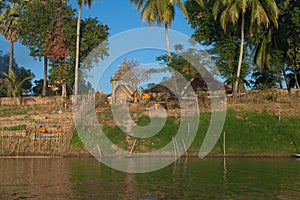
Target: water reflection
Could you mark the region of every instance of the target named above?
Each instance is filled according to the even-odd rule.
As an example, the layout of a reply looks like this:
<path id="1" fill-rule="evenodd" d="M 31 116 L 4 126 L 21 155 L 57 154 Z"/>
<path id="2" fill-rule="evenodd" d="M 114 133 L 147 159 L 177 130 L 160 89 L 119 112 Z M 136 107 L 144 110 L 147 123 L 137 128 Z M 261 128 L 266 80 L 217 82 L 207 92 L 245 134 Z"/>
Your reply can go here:
<path id="1" fill-rule="evenodd" d="M 101 164 L 93 158 L 47 159 L 9 159 L 5 158 L 0 160 L 0 174 L 1 178 L 0 187 L 0 199 L 118 199 L 300 199 L 300 161 L 292 159 L 216 159 L 208 158 L 204 159 L 190 158 L 179 159 L 176 163 L 158 171 L 144 174 L 132 174 L 116 171 Z"/>
<path id="2" fill-rule="evenodd" d="M 0 189 L 0 193 L 1 199 L 47 199 L 51 198 L 58 199 L 64 199 L 69 198 L 67 194 L 71 192 L 70 171 L 70 167 L 67 162 L 62 162 L 62 159 L 0 159 L 0 165 L 1 167 L 0 172 L 1 176 Z"/>

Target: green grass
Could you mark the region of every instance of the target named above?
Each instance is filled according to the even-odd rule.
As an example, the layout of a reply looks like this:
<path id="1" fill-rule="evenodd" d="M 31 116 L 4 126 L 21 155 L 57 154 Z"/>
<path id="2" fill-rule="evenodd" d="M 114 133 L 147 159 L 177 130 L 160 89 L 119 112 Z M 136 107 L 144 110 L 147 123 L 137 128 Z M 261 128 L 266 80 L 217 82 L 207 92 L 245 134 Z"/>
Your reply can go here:
<path id="1" fill-rule="evenodd" d="M 268 154 L 281 154 L 300 153 L 300 118 L 293 118 L 283 117 L 279 120 L 277 117 L 266 112 L 261 113 L 255 112 L 238 112 L 231 110 L 227 110 L 226 118 L 222 133 L 218 141 L 210 153 L 210 155 L 217 154 L 223 154 L 223 134 L 226 133 L 226 154 L 242 155 L 249 154 L 255 155 Z M 163 147 L 170 142 L 177 132 L 180 124 L 178 120 L 173 117 L 169 117 L 161 131 L 155 135 L 149 138 L 131 138 L 132 140 L 137 139 L 137 147 L 136 151 L 145 152 L 149 152 Z M 211 113 L 201 113 L 199 126 L 196 137 L 194 139 L 188 151 L 190 153 L 198 153 L 208 129 L 211 118 Z M 117 126 L 113 126 L 103 125 L 103 131 L 112 143 L 116 144 L 119 147 L 127 150 L 130 148 L 126 141 L 126 134 Z M 145 126 L 149 124 L 150 120 L 146 115 L 137 119 L 137 124 L 141 126 Z M 83 146 L 77 132 L 71 141 L 71 145 Z"/>
<path id="2" fill-rule="evenodd" d="M 75 133 L 74 133 L 70 143 L 73 150 L 78 151 L 84 150 L 85 148 L 83 143 L 82 142 L 82 141 L 79 136 L 76 130 Z"/>
<path id="3" fill-rule="evenodd" d="M 16 130 L 26 130 L 27 129 L 27 125 L 23 124 L 23 125 L 14 126 L 8 127 L 1 127 L 0 130 L 7 130 L 11 131 Z"/>
<path id="4" fill-rule="evenodd" d="M 279 121 L 277 117 L 266 112 L 261 113 L 255 112 L 238 112 L 230 110 L 227 113 L 226 119 L 223 130 L 218 142 L 215 146 L 211 153 L 214 154 L 219 154 L 223 153 L 223 135 L 225 131 L 226 139 L 226 154 L 285 154 L 299 152 L 300 148 L 300 129 L 299 118 L 283 118 Z M 206 133 L 205 129 L 200 128 L 196 137 L 191 147 L 190 151 L 195 153 L 202 143 L 203 138 Z M 204 122 L 200 122 L 207 126 L 207 118 L 209 118 L 209 113 L 204 113 Z"/>

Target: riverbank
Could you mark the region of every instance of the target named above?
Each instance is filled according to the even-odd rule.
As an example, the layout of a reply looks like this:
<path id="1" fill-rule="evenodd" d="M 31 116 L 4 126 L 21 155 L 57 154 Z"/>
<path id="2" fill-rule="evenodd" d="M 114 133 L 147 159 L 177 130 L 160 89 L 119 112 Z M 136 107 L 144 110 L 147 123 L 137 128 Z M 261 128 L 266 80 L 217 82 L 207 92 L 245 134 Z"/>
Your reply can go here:
<path id="1" fill-rule="evenodd" d="M 300 117 L 278 116 L 265 112 L 259 112 L 228 110 L 226 116 L 224 127 L 222 132 L 218 141 L 212 150 L 208 155 L 210 157 L 220 157 L 224 155 L 224 133 L 226 144 L 225 148 L 227 157 L 289 157 L 295 153 L 299 153 L 300 147 Z M 103 130 L 108 138 L 115 144 L 124 149 L 129 151 L 132 149 L 133 141 L 136 140 L 134 152 L 149 152 L 154 151 L 168 144 L 176 134 L 180 125 L 179 120 L 174 117 L 169 117 L 163 129 L 153 137 L 146 139 L 135 138 L 131 137 L 126 143 L 126 135 L 119 127 L 110 125 L 104 125 Z M 200 148 L 207 131 L 210 121 L 211 113 L 201 113 L 199 126 L 197 134 L 187 152 L 188 156 L 198 156 Z M 70 153 L 79 154 L 85 152 L 84 146 L 76 133 L 72 138 Z M 149 119 L 143 115 L 137 123 L 142 126 L 149 124 Z"/>
<path id="2" fill-rule="evenodd" d="M 278 93 L 251 93 L 244 95 L 237 99 L 227 97 L 227 107 L 225 123 L 221 134 L 217 142 L 211 152 L 209 152 L 208 157 L 222 157 L 224 153 L 224 133 L 226 143 L 225 148 L 227 157 L 290 157 L 291 154 L 300 153 L 300 96 L 298 91 L 293 95 L 289 95 Z M 44 104 L 20 105 L 16 106 L 8 105 L 0 105 L 0 112 L 1 123 L 0 132 L 0 156 L 51 156 L 74 157 L 87 157 L 92 156 L 86 150 L 74 128 L 72 121 L 72 114 L 70 100 L 60 99 L 56 98 Z M 153 137 L 145 139 L 130 137 L 123 132 L 116 124 L 112 115 L 110 105 L 104 104 L 96 105 L 96 110 L 97 116 L 103 130 L 108 138 L 117 146 L 127 151 L 140 152 L 150 152 L 161 148 L 172 141 L 172 139 L 176 134 L 180 125 L 180 109 L 171 107 L 168 111 L 168 117 L 162 130 Z M 187 156 L 198 156 L 200 148 L 210 123 L 211 117 L 209 101 L 199 101 L 200 113 L 200 123 L 196 136 L 187 151 Z M 149 107 L 151 103 L 130 104 L 130 113 L 133 120 L 141 126 L 149 125 L 150 119 L 147 115 Z M 34 137 L 40 125 L 45 126 L 49 132 L 55 132 L 57 124 L 62 126 L 65 135 L 58 140 L 46 139 L 39 139 Z M 182 144 L 182 140 L 178 140 L 177 143 Z M 175 154 L 172 150 L 170 155 Z"/>

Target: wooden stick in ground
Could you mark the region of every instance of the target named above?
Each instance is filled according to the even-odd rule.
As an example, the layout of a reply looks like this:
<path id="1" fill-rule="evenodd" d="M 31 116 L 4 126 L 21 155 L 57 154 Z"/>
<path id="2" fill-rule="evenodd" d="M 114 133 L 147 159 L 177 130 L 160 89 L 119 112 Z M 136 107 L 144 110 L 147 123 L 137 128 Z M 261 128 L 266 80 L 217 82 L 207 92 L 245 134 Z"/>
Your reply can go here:
<path id="1" fill-rule="evenodd" d="M 182 140 L 182 142 L 186 156 L 188 156 L 187 150 L 185 144 L 184 140 Z"/>
<path id="2" fill-rule="evenodd" d="M 0 136 L 1 144 L 1 154 L 3 151 L 3 141 L 2 136 Z"/>
<path id="3" fill-rule="evenodd" d="M 224 131 L 223 136 L 223 155 L 225 158 L 226 154 L 226 140 L 225 136 L 226 138 L 226 134 Z"/>
<path id="4" fill-rule="evenodd" d="M 177 154 L 174 140 L 174 137 L 172 136 L 173 147 L 174 153 L 174 158 L 176 161 Z"/>
<path id="5" fill-rule="evenodd" d="M 97 147 L 100 157 L 103 157 L 102 152 L 98 144 L 97 143 Z"/>
<path id="6" fill-rule="evenodd" d="M 177 151 L 179 156 L 180 153 L 179 148 L 176 138 L 174 138 L 176 150 L 176 153 Z"/>
<path id="7" fill-rule="evenodd" d="M 17 142 L 17 158 L 18 158 L 20 146 L 20 139 L 18 137 Z"/>
<path id="8" fill-rule="evenodd" d="M 132 154 L 136 143 L 137 139 L 135 139 L 133 145 L 129 154 L 130 158 Z"/>

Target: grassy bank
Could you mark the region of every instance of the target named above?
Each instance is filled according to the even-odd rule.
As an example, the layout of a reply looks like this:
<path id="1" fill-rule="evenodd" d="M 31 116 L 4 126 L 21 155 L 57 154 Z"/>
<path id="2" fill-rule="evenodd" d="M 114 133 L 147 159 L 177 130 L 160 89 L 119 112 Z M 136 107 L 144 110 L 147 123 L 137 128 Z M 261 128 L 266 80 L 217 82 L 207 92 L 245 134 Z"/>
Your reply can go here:
<path id="1" fill-rule="evenodd" d="M 226 119 L 222 134 L 218 142 L 212 150 L 211 154 L 223 154 L 223 135 L 225 132 L 226 144 L 226 154 L 243 155 L 248 154 L 263 155 L 274 155 L 287 154 L 299 152 L 300 144 L 300 130 L 299 117 L 283 117 L 279 120 L 277 116 L 264 112 L 261 113 L 257 112 L 247 112 L 249 111 L 239 112 L 229 110 L 227 113 Z M 206 113 L 201 116 L 200 128 L 196 137 L 190 149 L 190 152 L 197 152 L 202 143 L 204 135 L 207 129 L 207 125 L 210 119 L 210 114 Z"/>
<path id="2" fill-rule="evenodd" d="M 212 150 L 209 155 L 216 155 L 223 154 L 223 134 L 226 133 L 226 155 L 268 155 L 272 156 L 287 155 L 294 153 L 300 153 L 300 117 L 281 117 L 280 119 L 276 116 L 267 112 L 258 113 L 260 112 L 239 111 L 229 110 L 227 113 L 223 131 L 217 143 Z M 169 143 L 177 132 L 180 124 L 179 120 L 174 117 L 169 117 L 163 129 L 153 137 L 145 139 L 137 139 L 135 152 L 148 152 L 162 147 Z M 196 136 L 187 153 L 196 155 L 198 153 L 206 134 L 211 117 L 211 113 L 201 113 L 199 128 Z M 123 149 L 129 150 L 132 146 L 132 142 L 126 142 L 126 136 L 122 130 L 118 127 L 105 125 L 103 129 L 109 139 Z M 77 134 L 75 134 L 72 143 L 73 150 L 77 149 L 77 151 L 83 148 L 83 146 Z M 143 126 L 149 124 L 149 118 L 144 116 L 139 119 L 138 124 Z M 137 138 L 132 138 L 129 139 L 132 141 Z"/>

